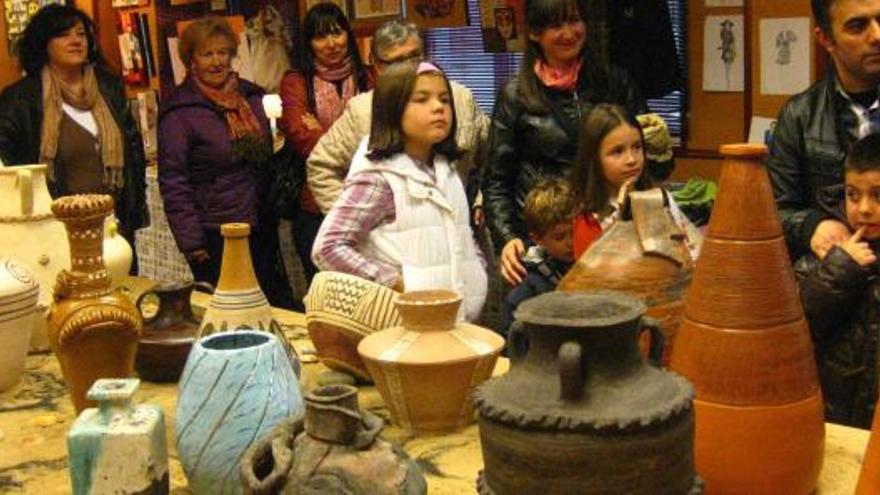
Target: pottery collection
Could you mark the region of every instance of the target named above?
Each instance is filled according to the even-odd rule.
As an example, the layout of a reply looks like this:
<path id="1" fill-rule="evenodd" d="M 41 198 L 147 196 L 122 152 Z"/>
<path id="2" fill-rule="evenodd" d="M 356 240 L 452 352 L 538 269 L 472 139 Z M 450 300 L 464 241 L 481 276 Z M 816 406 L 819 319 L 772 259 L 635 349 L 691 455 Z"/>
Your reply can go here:
<path id="1" fill-rule="evenodd" d="M 270 333 L 277 337 L 297 375 L 300 375 L 300 362 L 294 349 L 287 340 L 280 325 L 272 315 L 271 307 L 258 283 L 253 267 L 248 238 L 250 234 L 250 225 L 246 223 L 228 223 L 221 225 L 221 234 L 224 238 L 223 258 L 218 283 L 200 323 L 198 337 L 210 335 L 217 332 L 244 330 L 256 330 Z"/>
<path id="2" fill-rule="evenodd" d="M 729 494 L 811 493 L 815 489 L 822 465 L 825 439 L 823 405 L 809 331 L 805 320 L 767 172 L 761 162 L 766 150 L 763 146 L 747 144 L 721 146 L 724 159 L 716 202 L 685 305 L 685 315 L 671 359 L 671 368 L 691 380 L 695 387 L 696 438 L 695 447 L 697 470 L 706 481 L 708 493 Z"/>
<path id="3" fill-rule="evenodd" d="M 623 214 L 580 258 L 559 283 L 558 290 L 572 292 L 596 289 L 616 290 L 628 293 L 647 301 L 648 307 L 647 315 L 658 319 L 667 341 L 663 363 L 667 363 L 674 344 L 676 332 L 682 317 L 684 295 L 691 281 L 693 262 L 685 242 L 685 236 L 664 205 L 663 192 L 659 188 L 646 191 L 637 191 L 629 193 L 629 204 L 625 205 Z"/>
<path id="4" fill-rule="evenodd" d="M 313 493 L 344 493 L 354 495 L 418 495 L 426 493 L 427 487 L 423 474 L 404 451 L 379 438 L 383 420 L 367 411 L 363 411 L 358 407 L 357 388 L 346 385 L 328 385 L 316 389 L 305 396 L 306 406 L 305 418 L 290 418 L 252 447 L 244 456 L 241 466 L 241 479 L 245 494 L 265 495 L 282 493 L 286 495 Z"/>
<path id="5" fill-rule="evenodd" d="M 350 374 L 365 382 L 371 381 L 368 371 L 357 351 L 358 345 L 363 338 L 380 330 L 401 325 L 401 320 L 394 303 L 399 293 L 382 285 L 350 274 L 323 271 L 316 274 L 303 301 L 306 309 L 306 322 L 310 338 L 323 364 L 330 368 Z"/>
<path id="6" fill-rule="evenodd" d="M 663 354 L 663 335 L 655 321 L 644 317 L 646 304 L 631 296 L 613 291 L 589 291 L 580 293 L 549 292 L 521 303 L 514 316 L 523 324 L 529 344 L 525 355 L 512 358 L 510 371 L 481 385 L 475 392 L 484 465 L 478 484 L 479 493 L 501 495 L 525 493 L 560 494 L 700 494 L 701 484 L 695 474 L 693 458 L 694 417 L 692 407 L 693 387 L 682 377 L 658 367 Z M 651 342 L 649 355 L 653 365 L 646 364 L 638 351 L 638 338 L 647 331 Z"/>
<path id="7" fill-rule="evenodd" d="M 69 465 L 73 495 L 117 494 L 122 495 L 148 494 L 155 495 L 168 494 L 170 488 L 164 415 L 161 407 L 147 404 L 133 405 L 132 399 L 140 380 L 130 379 L 98 379 L 88 391 L 88 399 L 98 402 L 98 408 L 85 409 L 74 422 L 68 434 Z"/>
<path id="8" fill-rule="evenodd" d="M 50 344 L 59 361 L 77 413 L 95 404 L 86 399 L 86 393 L 98 378 L 124 378 L 132 376 L 138 339 L 142 325 L 140 314 L 128 297 L 112 290 L 110 274 L 105 266 L 102 252 L 104 221 L 113 210 L 113 198 L 107 195 L 74 195 L 56 199 L 51 206 L 54 216 L 63 223 L 68 233 L 70 248 L 70 269 L 64 269 L 58 274 L 54 289 L 54 300 L 48 312 Z"/>
<path id="9" fill-rule="evenodd" d="M 136 304 L 143 317 L 142 302 L 151 295 L 157 297 L 158 305 L 155 315 L 144 319 L 143 331 L 140 337 L 135 364 L 138 374 L 142 379 L 153 382 L 175 382 L 179 379 L 191 348 L 198 332 L 199 320 L 193 315 L 190 299 L 193 289 L 198 285 L 205 287 L 210 285 L 199 282 L 184 281 L 186 282 L 163 283 L 138 297 Z"/>
<path id="10" fill-rule="evenodd" d="M 31 272 L 23 265 L 7 257 L 0 257 L 0 391 L 6 390 L 17 383 L 24 368 L 38 303 L 39 285 Z"/>
<path id="11" fill-rule="evenodd" d="M 239 477 L 239 462 L 247 449 L 289 416 L 303 415 L 304 405 L 297 378 L 284 349 L 276 337 L 267 332 L 242 330 L 233 332 L 224 332 L 202 337 L 193 346 L 180 380 L 175 422 L 175 435 L 177 452 L 193 493 L 200 494 L 234 494 L 242 492 Z"/>
<path id="12" fill-rule="evenodd" d="M 471 394 L 474 388 L 490 377 L 504 343 L 503 338 L 493 332 L 471 324 L 456 321 L 462 297 L 459 293 L 448 290 L 423 290 L 403 293 L 396 299 L 395 305 L 403 321 L 403 326 L 386 329 L 365 337 L 358 346 L 358 351 L 390 412 L 394 422 L 405 429 L 418 432 L 454 430 L 474 421 Z"/>

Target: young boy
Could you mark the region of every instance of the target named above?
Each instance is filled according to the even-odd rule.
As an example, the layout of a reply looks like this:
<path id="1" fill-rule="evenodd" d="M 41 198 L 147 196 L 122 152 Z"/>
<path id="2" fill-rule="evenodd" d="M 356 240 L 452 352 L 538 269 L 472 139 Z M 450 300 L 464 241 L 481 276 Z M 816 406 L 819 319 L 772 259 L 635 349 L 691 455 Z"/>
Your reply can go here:
<path id="1" fill-rule="evenodd" d="M 513 313 L 520 303 L 535 296 L 554 290 L 562 277 L 573 264 L 572 224 L 574 214 L 574 199 L 571 187 L 567 181 L 560 179 L 552 179 L 541 182 L 532 189 L 526 197 L 523 208 L 523 213 L 530 238 L 535 244 L 528 249 L 522 260 L 527 272 L 523 281 L 509 292 L 502 309 L 502 327 L 506 337 L 511 337 L 511 326 L 514 322 Z"/>
<path id="2" fill-rule="evenodd" d="M 811 253 L 798 260 L 794 268 L 800 284 L 801 298 L 811 331 L 828 421 L 864 428 L 870 428 L 877 396 L 878 336 L 880 329 L 880 284 L 877 277 L 877 251 L 880 247 L 880 134 L 872 134 L 855 143 L 844 164 L 845 184 L 824 189 L 819 196 L 819 201 L 824 210 L 835 219 L 842 221 L 848 226 L 851 236 L 845 241 L 833 246 L 821 260 Z"/>

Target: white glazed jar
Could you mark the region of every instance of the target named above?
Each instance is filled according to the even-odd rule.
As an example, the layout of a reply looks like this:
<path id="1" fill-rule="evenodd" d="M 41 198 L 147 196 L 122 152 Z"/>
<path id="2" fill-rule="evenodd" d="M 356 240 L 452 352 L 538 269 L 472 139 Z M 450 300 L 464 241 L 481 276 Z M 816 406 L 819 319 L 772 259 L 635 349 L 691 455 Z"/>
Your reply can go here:
<path id="1" fill-rule="evenodd" d="M 34 325 L 39 293 L 39 284 L 31 272 L 23 265 L 7 257 L 0 257 L 0 391 L 6 390 L 16 384 L 23 370 L 30 343 L 31 333 Z"/>
<path id="2" fill-rule="evenodd" d="M 112 283 L 114 289 L 120 286 L 125 278 L 129 273 L 132 264 L 133 256 L 133 250 L 127 241 L 122 235 L 118 233 L 118 224 L 115 218 L 111 216 L 105 222 L 103 249 L 103 253 L 105 266 L 110 271 Z"/>

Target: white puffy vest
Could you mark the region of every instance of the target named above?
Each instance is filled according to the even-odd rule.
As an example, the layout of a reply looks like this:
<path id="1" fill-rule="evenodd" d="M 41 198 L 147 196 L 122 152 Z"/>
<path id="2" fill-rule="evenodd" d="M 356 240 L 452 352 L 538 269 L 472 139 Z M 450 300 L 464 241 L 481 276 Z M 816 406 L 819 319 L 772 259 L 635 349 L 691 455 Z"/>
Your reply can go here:
<path id="1" fill-rule="evenodd" d="M 474 322 L 479 316 L 487 293 L 487 275 L 479 256 L 470 225 L 469 207 L 463 185 L 454 169 L 444 157 L 438 156 L 434 159 L 434 179 L 427 171 L 420 169 L 408 155 L 402 153 L 380 162 L 373 162 L 366 157 L 368 137 L 361 142 L 350 167 L 349 177 L 368 170 L 379 171 L 393 190 L 395 209 L 395 221 L 375 228 L 368 236 L 362 253 L 401 267 L 406 291 L 441 288 L 455 290 L 463 295 L 463 303 L 458 317 Z"/>

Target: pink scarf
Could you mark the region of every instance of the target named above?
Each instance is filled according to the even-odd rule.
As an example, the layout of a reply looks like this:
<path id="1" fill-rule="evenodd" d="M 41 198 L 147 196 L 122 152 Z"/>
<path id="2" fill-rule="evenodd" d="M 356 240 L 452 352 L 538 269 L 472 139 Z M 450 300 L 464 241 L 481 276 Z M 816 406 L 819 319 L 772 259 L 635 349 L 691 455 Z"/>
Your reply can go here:
<path id="1" fill-rule="evenodd" d="M 554 67 L 547 64 L 543 60 L 539 59 L 535 61 L 533 69 L 535 74 L 546 86 L 560 91 L 573 92 L 576 88 L 583 61 L 578 59 L 577 63 L 565 68 Z"/>
<path id="2" fill-rule="evenodd" d="M 328 129 L 343 112 L 347 101 L 356 94 L 355 76 L 351 59 L 349 56 L 338 68 L 328 68 L 316 63 L 316 70 L 313 82 L 315 97 L 317 119 L 324 129 Z M 336 83 L 343 79 L 341 96 L 337 90 Z"/>

